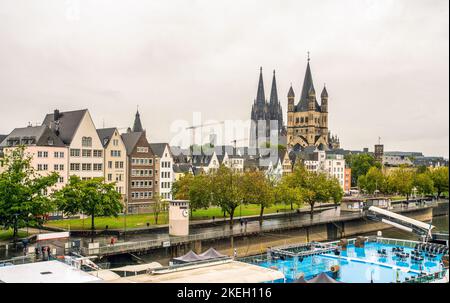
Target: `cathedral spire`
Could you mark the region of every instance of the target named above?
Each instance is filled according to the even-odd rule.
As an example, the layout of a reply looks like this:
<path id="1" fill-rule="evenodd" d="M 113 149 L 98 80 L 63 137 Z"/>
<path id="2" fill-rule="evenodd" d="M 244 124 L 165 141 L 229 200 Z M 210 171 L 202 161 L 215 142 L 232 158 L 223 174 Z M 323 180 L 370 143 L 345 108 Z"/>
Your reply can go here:
<path id="1" fill-rule="evenodd" d="M 271 106 L 275 106 L 278 102 L 277 87 L 276 83 L 275 70 L 273 72 L 273 77 L 271 91 L 270 100 L 270 104 Z"/>
<path id="2" fill-rule="evenodd" d="M 142 125 L 140 118 L 140 114 L 138 109 L 135 115 L 135 118 L 133 126 L 133 132 L 142 132 L 144 131 Z"/>
<path id="3" fill-rule="evenodd" d="M 265 102 L 266 98 L 265 100 L 264 88 L 262 72 L 262 67 L 260 67 L 260 73 L 258 87 L 256 102 L 258 103 L 262 103 Z"/>

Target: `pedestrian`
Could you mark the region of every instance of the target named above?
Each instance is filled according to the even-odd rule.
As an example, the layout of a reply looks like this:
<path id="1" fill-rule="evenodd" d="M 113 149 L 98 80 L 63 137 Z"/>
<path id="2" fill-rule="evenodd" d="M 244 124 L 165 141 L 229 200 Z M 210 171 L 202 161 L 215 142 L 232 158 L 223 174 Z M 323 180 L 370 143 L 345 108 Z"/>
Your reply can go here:
<path id="1" fill-rule="evenodd" d="M 212 216 L 212 221 L 215 222 L 215 216 Z"/>
<path id="2" fill-rule="evenodd" d="M 110 241 L 110 245 L 114 245 L 114 237 L 111 237 Z"/>
<path id="3" fill-rule="evenodd" d="M 242 228 L 243 224 L 243 221 L 241 217 L 239 220 L 241 228 Z"/>
<path id="4" fill-rule="evenodd" d="M 247 220 L 246 218 L 244 222 L 245 224 L 245 229 L 247 229 L 248 218 Z"/>

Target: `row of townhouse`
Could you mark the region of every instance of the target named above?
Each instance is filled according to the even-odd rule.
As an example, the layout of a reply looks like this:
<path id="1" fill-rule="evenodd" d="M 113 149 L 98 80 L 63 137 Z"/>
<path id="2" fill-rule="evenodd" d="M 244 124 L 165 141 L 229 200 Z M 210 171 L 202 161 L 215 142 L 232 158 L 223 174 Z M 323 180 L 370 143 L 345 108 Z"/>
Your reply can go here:
<path id="1" fill-rule="evenodd" d="M 63 112 L 56 110 L 51 114 L 47 114 L 44 119 L 42 125 L 14 129 L 11 133 L 0 137 L 0 150 L 3 155 L 20 146 L 25 146 L 25 153 L 31 157 L 31 164 L 38 174 L 44 175 L 54 172 L 59 173 L 59 181 L 53 190 L 57 190 L 64 186 L 73 174 L 84 180 L 103 176 L 106 182 L 114 182 L 117 192 L 121 193 L 126 212 L 131 213 L 151 212 L 154 199 L 158 194 L 164 199 L 171 199 L 172 184 L 174 180 L 173 165 L 170 149 L 167 143 L 150 144 L 141 123 L 139 111 L 136 114 L 133 128 L 129 128 L 126 133 L 121 134 L 117 128 L 110 128 L 96 129 L 88 109 Z M 0 161 L 0 170 L 4 169 Z"/>

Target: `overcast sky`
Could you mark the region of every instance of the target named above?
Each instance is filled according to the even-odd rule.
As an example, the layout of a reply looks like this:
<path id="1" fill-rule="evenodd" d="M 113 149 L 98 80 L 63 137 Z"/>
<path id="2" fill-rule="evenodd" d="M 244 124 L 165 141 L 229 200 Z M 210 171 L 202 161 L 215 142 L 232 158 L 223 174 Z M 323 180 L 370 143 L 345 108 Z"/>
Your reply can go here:
<path id="1" fill-rule="evenodd" d="M 352 149 L 373 148 L 379 137 L 387 150 L 421 151 L 428 155 L 449 156 L 449 73 L 448 0 L 416 1 L 361 0 L 347 1 L 260 1 L 210 1 L 120 1 L 74 0 L 36 1 L 0 0 L 0 134 L 7 134 L 15 127 L 27 126 L 28 122 L 41 123 L 45 114 L 58 107 L 61 111 L 89 108 L 97 127 L 130 127 L 138 104 L 150 142 L 171 141 L 170 125 L 179 118 L 192 124 L 192 111 L 200 111 L 203 119 L 226 120 L 246 120 L 250 118 L 251 105 L 256 95 L 259 67 L 263 67 L 266 95 L 270 92 L 272 70 L 276 69 L 278 92 L 286 117 L 288 88 L 291 82 L 298 97 L 306 68 L 307 51 L 311 52 L 311 66 L 316 92 L 326 83 L 329 96 L 329 126 L 331 131 L 339 135 L 342 147 Z"/>

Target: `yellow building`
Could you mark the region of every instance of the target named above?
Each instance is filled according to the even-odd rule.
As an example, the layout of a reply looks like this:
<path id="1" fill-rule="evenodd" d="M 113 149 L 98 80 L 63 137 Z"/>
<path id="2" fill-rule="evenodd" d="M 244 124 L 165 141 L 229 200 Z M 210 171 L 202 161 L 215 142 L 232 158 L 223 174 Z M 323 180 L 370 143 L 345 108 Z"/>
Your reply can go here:
<path id="1" fill-rule="evenodd" d="M 115 182 L 116 191 L 123 195 L 121 197 L 125 197 L 127 193 L 127 155 L 126 148 L 119 132 L 116 128 L 106 128 L 102 129 L 98 129 L 97 132 L 104 148 L 104 177 L 106 182 Z"/>

